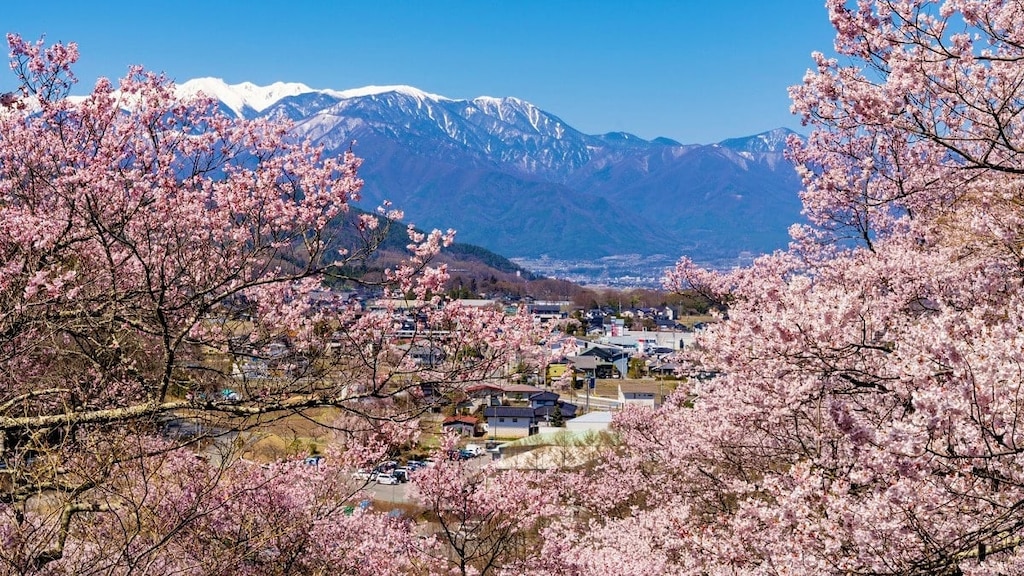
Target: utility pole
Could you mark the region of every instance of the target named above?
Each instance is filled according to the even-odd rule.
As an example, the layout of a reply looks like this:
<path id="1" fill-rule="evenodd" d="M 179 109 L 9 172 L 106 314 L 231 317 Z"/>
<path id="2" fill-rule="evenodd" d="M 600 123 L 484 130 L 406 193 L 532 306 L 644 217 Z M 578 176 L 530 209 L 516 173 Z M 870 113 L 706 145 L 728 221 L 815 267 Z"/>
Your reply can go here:
<path id="1" fill-rule="evenodd" d="M 595 376 L 588 377 L 586 396 L 586 405 L 585 412 L 589 414 L 590 408 L 590 403 L 589 405 L 590 395 L 590 389 L 596 386 L 596 381 Z"/>

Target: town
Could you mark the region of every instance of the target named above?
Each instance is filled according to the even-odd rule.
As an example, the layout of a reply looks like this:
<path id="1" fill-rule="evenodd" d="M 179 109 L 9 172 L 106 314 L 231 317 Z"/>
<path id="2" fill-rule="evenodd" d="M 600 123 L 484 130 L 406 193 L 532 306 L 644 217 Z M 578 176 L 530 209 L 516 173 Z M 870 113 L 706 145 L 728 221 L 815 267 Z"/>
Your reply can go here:
<path id="1" fill-rule="evenodd" d="M 504 298 L 455 300 L 461 306 L 499 311 L 509 315 L 524 313 L 544 336 L 531 363 L 521 361 L 500 366 L 478 382 L 456 388 L 431 382 L 420 383 L 411 395 L 423 409 L 419 422 L 424 438 L 433 438 L 426 446 L 436 443 L 436 435 L 455 434 L 465 438 L 463 445 L 485 444 L 486 450 L 471 450 L 473 457 L 484 455 L 497 461 L 512 453 L 520 458 L 500 463 L 502 469 L 532 459 L 520 457 L 523 452 L 565 442 L 574 433 L 609 430 L 614 414 L 630 405 L 655 408 L 690 375 L 678 362 L 678 353 L 693 343 L 698 333 L 715 318 L 708 314 L 681 315 L 672 306 L 580 309 L 568 301 L 542 301 Z M 394 343 L 418 369 L 427 370 L 445 360 L 444 342 L 451 334 L 424 326 L 423 302 L 379 298 L 374 292 L 356 290 L 342 291 L 320 290 L 309 295 L 321 313 L 356 309 L 365 314 L 391 313 Z M 302 374 L 310 365 L 285 338 L 269 344 L 266 354 L 247 349 L 231 368 L 239 386 L 221 393 L 242 400 L 241 390 L 259 390 L 263 381 Z M 258 444 L 248 453 L 265 459 L 317 457 L 326 447 L 309 437 L 292 437 L 278 443 L 281 448 L 268 450 L 265 432 L 258 430 L 249 436 Z M 424 447 L 406 447 L 407 459 L 427 458 Z M 401 454 L 393 453 L 381 456 L 384 462 L 394 462 Z M 372 476 L 356 470 L 356 477 L 377 480 L 377 469 Z M 295 447 L 305 447 L 306 453 L 294 453 Z M 343 336 L 340 332 L 333 340 L 340 343 Z"/>

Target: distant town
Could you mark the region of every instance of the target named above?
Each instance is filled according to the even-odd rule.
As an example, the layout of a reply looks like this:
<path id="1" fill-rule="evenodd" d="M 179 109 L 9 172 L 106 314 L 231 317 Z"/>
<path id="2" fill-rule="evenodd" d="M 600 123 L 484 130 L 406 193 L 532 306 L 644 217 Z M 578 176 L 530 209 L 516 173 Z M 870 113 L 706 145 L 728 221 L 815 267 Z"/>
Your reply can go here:
<path id="1" fill-rule="evenodd" d="M 661 289 L 665 271 L 674 265 L 679 257 L 662 254 L 651 255 L 626 254 L 606 257 L 594 260 L 569 260 L 552 258 L 545 255 L 538 258 L 509 258 L 517 265 L 543 277 L 566 280 L 585 286 L 598 286 L 623 289 L 638 288 Z M 756 256 L 750 252 L 742 252 L 735 258 L 718 260 L 707 264 L 710 268 L 727 269 L 739 266 L 749 265 Z"/>

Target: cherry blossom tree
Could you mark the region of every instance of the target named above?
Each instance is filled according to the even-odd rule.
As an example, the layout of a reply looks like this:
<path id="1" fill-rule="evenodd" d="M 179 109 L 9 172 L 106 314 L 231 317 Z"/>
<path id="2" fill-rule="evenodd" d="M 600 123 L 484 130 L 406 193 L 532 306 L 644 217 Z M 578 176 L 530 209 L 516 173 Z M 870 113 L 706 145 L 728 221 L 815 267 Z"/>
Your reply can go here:
<path id="1" fill-rule="evenodd" d="M 545 529 L 550 573 L 681 574 L 1020 574 L 1024 569 L 1024 442 L 1022 388 L 1024 237 L 1022 190 L 1024 127 L 1024 8 L 1018 1 L 828 0 L 839 59 L 815 54 L 815 67 L 791 92 L 794 109 L 813 130 L 807 140 L 791 139 L 789 151 L 803 178 L 806 225 L 794 226 L 791 249 L 760 258 L 751 267 L 724 274 L 701 270 L 684 258 L 667 278 L 674 289 L 696 289 L 713 300 L 724 315 L 686 356 L 694 373 L 717 374 L 713 379 L 692 379 L 660 411 L 625 410 L 615 422 L 624 444 L 591 469 L 579 472 L 562 498 L 575 511 Z"/>
<path id="2" fill-rule="evenodd" d="M 545 474 L 537 471 L 499 470 L 487 465 L 447 456 L 458 448 L 457 435 L 444 438 L 436 464 L 417 473 L 414 482 L 416 489 L 414 497 L 430 519 L 435 538 L 442 546 L 422 549 L 440 566 L 445 566 L 450 574 L 475 575 L 529 573 L 539 560 L 540 544 L 539 533 L 546 520 L 559 514 L 553 491 L 548 490 Z"/>
<path id="3" fill-rule="evenodd" d="M 376 287 L 385 298 L 379 311 L 338 299 L 322 286 L 372 256 L 401 213 L 385 205 L 377 214 L 356 214 L 349 205 L 359 198 L 358 160 L 351 152 L 335 157 L 308 142 L 291 138 L 287 123 L 228 118 L 210 98 L 179 99 L 167 78 L 134 67 L 117 85 L 101 78 L 86 97 L 71 97 L 76 45 L 32 43 L 10 34 L 11 64 L 20 88 L 0 98 L 0 491 L 0 573 L 284 574 L 289 573 L 432 573 L 432 562 L 410 524 L 352 505 L 364 497 L 349 468 L 374 462 L 418 434 L 417 417 L 449 389 L 498 375 L 536 340 L 528 318 L 440 302 L 447 271 L 429 264 L 453 233 L 422 233 L 409 226 L 409 257 L 384 272 Z M 336 438 L 324 466 L 246 462 L 237 457 L 250 431 L 313 407 L 331 409 Z M 416 352 L 432 350 L 428 363 Z"/>

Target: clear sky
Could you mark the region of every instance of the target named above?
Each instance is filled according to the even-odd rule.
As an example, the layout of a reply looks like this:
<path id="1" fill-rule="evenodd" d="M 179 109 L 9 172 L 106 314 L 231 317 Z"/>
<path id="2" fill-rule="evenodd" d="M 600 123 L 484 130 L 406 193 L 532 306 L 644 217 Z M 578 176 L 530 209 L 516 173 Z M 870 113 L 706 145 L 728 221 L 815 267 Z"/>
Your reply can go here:
<path id="1" fill-rule="evenodd" d="M 44 2 L 5 0 L 0 1 L 2 32 L 16 32 L 28 39 L 78 42 L 81 56 L 76 72 L 84 92 L 101 76 L 120 78 L 130 64 L 140 64 L 180 81 L 211 75 L 232 83 L 302 82 L 314 88 L 348 89 L 369 85 L 405 84 L 448 97 L 514 96 L 527 100 L 589 134 L 624 130 L 648 139 L 663 135 L 685 143 L 709 143 L 784 126 L 799 130 L 798 120 L 790 114 L 786 87 L 800 82 L 814 50 L 831 52 L 833 35 L 822 0 L 406 0 L 255 0 L 247 2 L 219 0 L 51 0 Z M 0 75 L 0 91 L 14 88 L 11 74 Z"/>

